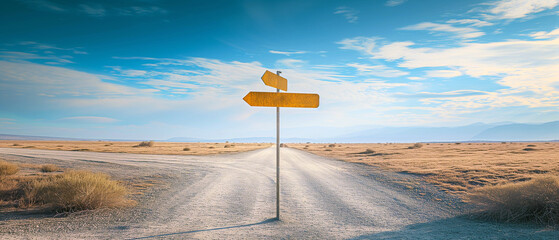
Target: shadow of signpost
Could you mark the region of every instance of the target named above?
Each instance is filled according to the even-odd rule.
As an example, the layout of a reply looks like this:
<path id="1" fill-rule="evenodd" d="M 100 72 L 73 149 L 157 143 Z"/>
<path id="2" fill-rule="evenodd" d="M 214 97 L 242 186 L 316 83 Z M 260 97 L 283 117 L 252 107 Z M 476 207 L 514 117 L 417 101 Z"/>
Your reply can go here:
<path id="1" fill-rule="evenodd" d="M 279 221 L 275 218 L 271 218 L 260 222 L 247 224 L 237 225 L 231 226 L 221 227 L 206 229 L 195 230 L 179 232 L 163 234 L 149 236 L 133 238 L 129 238 L 132 240 L 139 239 L 146 239 L 153 238 L 166 237 L 180 235 L 185 234 L 189 234 L 201 232 L 205 232 L 221 230 L 239 228 L 247 227 L 265 224 Z"/>

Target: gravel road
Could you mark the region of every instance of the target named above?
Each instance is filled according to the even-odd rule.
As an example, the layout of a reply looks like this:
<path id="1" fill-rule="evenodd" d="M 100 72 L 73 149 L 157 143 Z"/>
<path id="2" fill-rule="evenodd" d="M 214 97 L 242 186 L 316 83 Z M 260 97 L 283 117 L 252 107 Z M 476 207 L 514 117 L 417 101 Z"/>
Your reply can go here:
<path id="1" fill-rule="evenodd" d="M 243 153 L 211 156 L 179 156 L 57 151 L 25 149 L 0 148 L 0 157 L 10 161 L 37 163 L 54 163 L 64 167 L 81 168 L 107 172 L 116 178 L 125 180 L 144 179 L 157 179 L 163 183 L 145 194 L 137 197 L 138 205 L 132 209 L 90 211 L 72 214 L 63 217 L 44 214 L 9 213 L 0 215 L 0 239 L 249 239 L 446 239 L 559 239 L 559 231 L 520 224 L 505 224 L 487 223 L 468 219 L 460 215 L 468 207 L 456 199 L 438 191 L 433 187 L 420 181 L 414 176 L 385 172 L 370 166 L 349 163 L 321 157 L 295 149 L 282 148 L 281 161 L 281 221 L 274 220 L 275 214 L 275 147 Z M 406 188 L 410 183 L 417 183 L 413 189 Z"/>

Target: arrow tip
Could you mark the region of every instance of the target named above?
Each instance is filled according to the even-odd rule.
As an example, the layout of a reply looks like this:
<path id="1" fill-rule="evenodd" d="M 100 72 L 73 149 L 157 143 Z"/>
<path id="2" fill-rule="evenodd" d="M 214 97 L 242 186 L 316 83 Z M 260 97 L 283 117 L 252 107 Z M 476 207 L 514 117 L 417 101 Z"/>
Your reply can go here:
<path id="1" fill-rule="evenodd" d="M 246 103 L 250 105 L 249 103 L 250 95 L 249 97 L 250 93 L 250 91 L 243 99 Z"/>

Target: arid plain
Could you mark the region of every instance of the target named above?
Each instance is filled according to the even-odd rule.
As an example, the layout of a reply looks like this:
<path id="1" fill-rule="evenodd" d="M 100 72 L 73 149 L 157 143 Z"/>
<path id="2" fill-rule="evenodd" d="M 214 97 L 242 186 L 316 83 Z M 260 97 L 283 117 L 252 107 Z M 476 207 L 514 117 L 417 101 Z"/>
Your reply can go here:
<path id="1" fill-rule="evenodd" d="M 421 177 L 425 180 L 438 186 L 444 191 L 454 194 L 462 194 L 482 186 L 503 184 L 528 180 L 537 176 L 548 175 L 558 176 L 559 172 L 559 142 L 536 142 L 532 143 L 520 142 L 499 142 L 497 143 L 422 143 L 348 144 L 288 144 L 288 146 L 310 152 L 319 155 L 356 163 L 361 163 L 378 167 L 385 170 L 416 175 Z"/>

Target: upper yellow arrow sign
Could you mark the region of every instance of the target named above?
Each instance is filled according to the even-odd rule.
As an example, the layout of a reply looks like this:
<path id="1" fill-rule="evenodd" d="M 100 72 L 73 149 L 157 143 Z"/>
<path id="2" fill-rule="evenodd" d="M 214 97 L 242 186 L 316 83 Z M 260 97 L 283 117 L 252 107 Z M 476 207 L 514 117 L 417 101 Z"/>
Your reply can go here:
<path id="1" fill-rule="evenodd" d="M 251 106 L 268 107 L 287 107 L 310 108 L 317 108 L 319 105 L 319 94 L 289 93 L 263 92 L 250 92 L 242 99 L 246 102 Z"/>
<path id="2" fill-rule="evenodd" d="M 263 81 L 265 85 L 275 88 L 285 91 L 287 91 L 287 79 L 284 78 L 278 75 L 266 70 L 266 71 L 262 77 L 261 78 Z"/>

